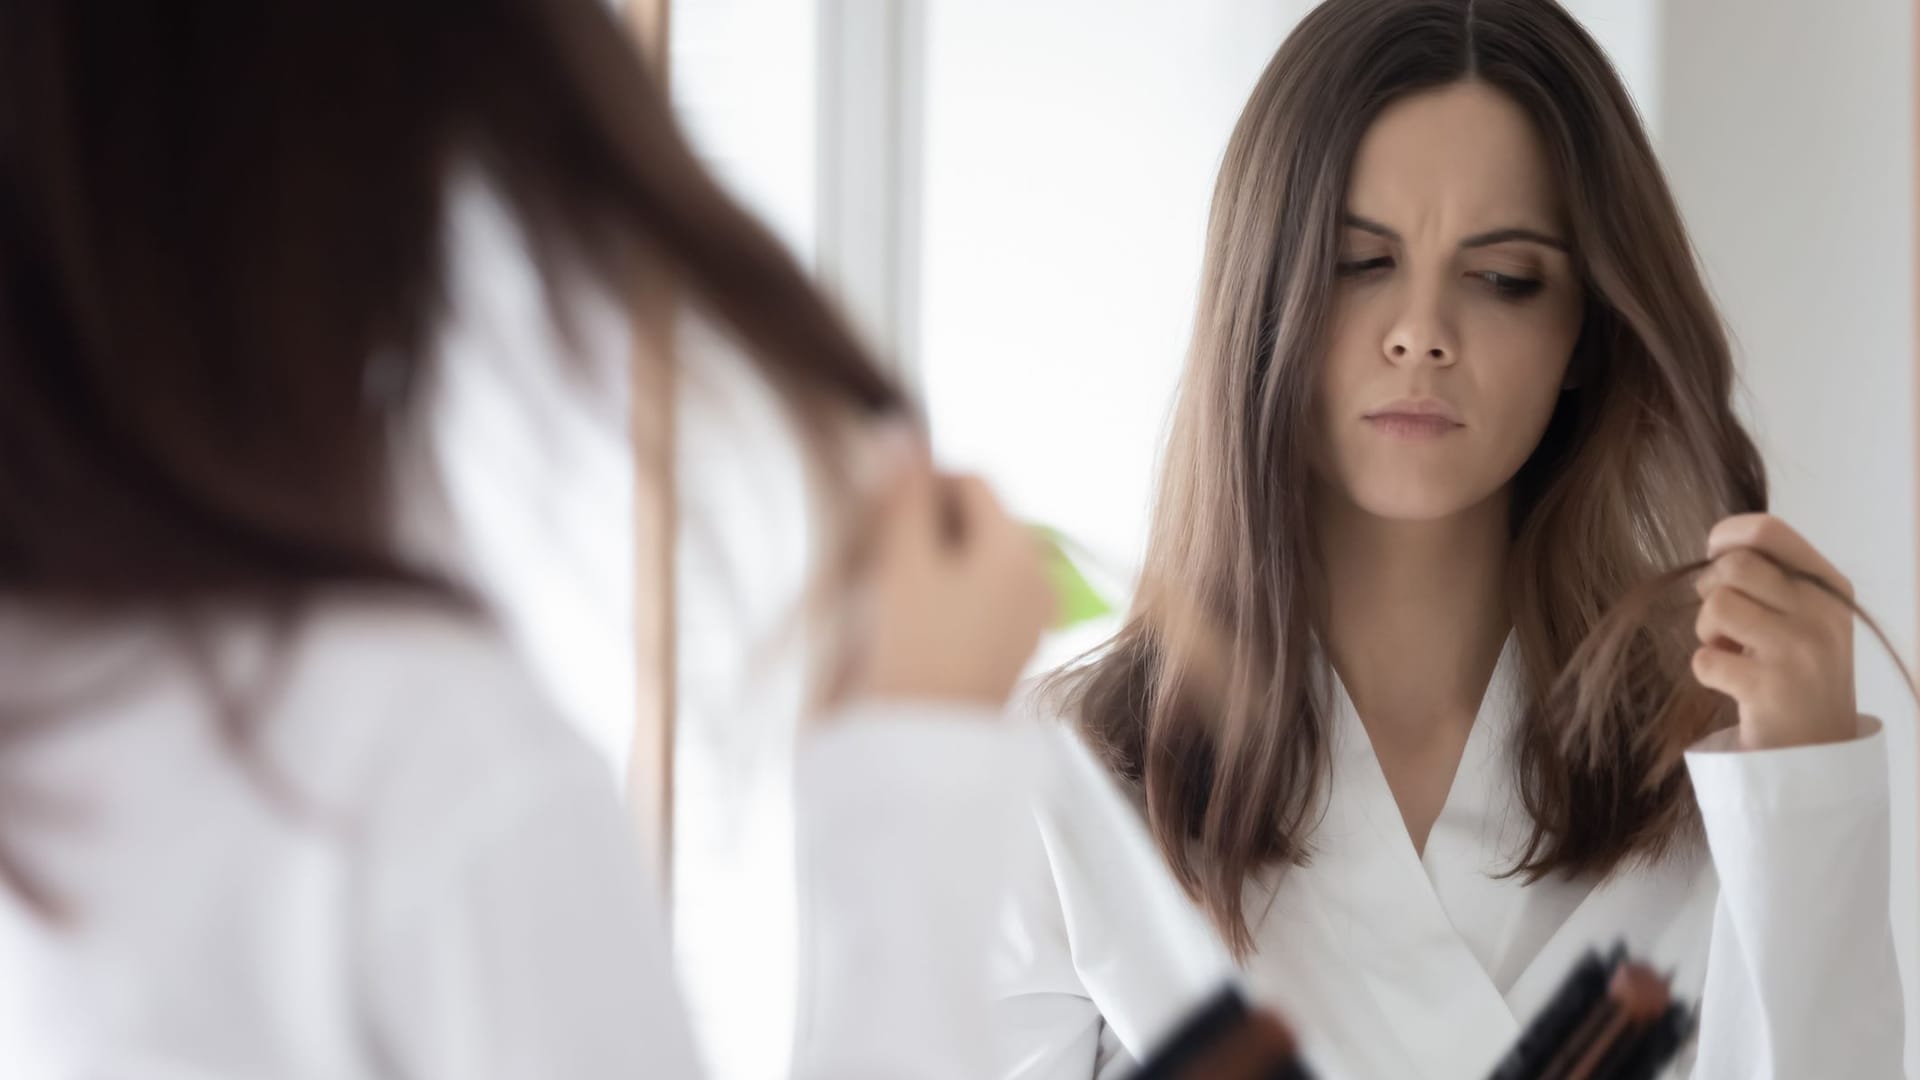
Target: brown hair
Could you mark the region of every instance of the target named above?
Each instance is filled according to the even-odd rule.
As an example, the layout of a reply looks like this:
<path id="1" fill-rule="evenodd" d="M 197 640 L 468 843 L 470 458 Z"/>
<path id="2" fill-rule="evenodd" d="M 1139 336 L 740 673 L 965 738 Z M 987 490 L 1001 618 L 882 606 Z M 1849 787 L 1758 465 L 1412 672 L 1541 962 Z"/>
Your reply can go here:
<path id="1" fill-rule="evenodd" d="M 663 279 L 737 337 L 807 430 L 819 435 L 854 417 L 905 411 L 905 402 L 780 247 L 717 187 L 690 151 L 625 31 L 602 0 L 472 0 L 456 6 L 375 0 L 206 6 L 151 0 L 106 3 L 24 0 L 0 5 L 0 598 L 72 611 L 187 610 L 222 601 L 285 608 L 335 585 L 395 586 L 427 598 L 456 596 L 457 586 L 403 560 L 392 536 L 392 447 L 420 418 L 448 276 L 442 234 L 451 172 L 473 166 L 495 183 L 521 222 L 548 285 L 579 268 L 621 296 Z M 20 868 L 0 857 L 0 879 L 36 898 Z M 22 729 L 19 717 L 0 716 L 0 736 Z"/>
<path id="2" fill-rule="evenodd" d="M 1234 129 L 1214 194 L 1196 325 L 1164 466 L 1142 586 L 1121 632 L 1087 662 L 1055 675 L 1046 690 L 1121 778 L 1137 786 L 1151 830 L 1172 868 L 1240 953 L 1252 946 L 1241 894 L 1251 871 L 1307 859 L 1312 822 L 1328 772 L 1329 671 L 1315 650 L 1328 607 L 1307 515 L 1314 393 L 1351 163 L 1361 136 L 1386 104 L 1417 91 L 1475 78 L 1509 96 L 1532 118 L 1560 185 L 1589 299 L 1572 363 L 1583 379 L 1561 400 L 1540 444 L 1511 483 L 1513 537 L 1507 588 L 1526 696 L 1513 762 L 1535 831 L 1516 871 L 1525 875 L 1605 873 L 1631 857 L 1660 855 L 1696 815 L 1684 771 L 1673 769 L 1673 747 L 1732 719 L 1727 703 L 1690 677 L 1691 618 L 1603 619 L 1639 585 L 1701 557 L 1711 525 L 1729 514 L 1765 509 L 1766 485 L 1759 455 L 1731 408 L 1734 372 L 1725 333 L 1702 281 L 1678 212 L 1626 92 L 1596 42 L 1552 0 L 1328 0 L 1306 17 L 1271 61 Z M 1603 628 L 1607 639 L 1572 683 L 1558 678 L 1584 642 Z"/>

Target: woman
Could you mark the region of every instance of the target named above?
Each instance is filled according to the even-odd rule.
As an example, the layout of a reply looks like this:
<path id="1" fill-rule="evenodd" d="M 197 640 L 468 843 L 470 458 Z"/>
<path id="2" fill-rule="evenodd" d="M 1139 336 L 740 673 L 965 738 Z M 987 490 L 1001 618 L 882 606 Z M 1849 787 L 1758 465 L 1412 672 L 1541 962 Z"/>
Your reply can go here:
<path id="1" fill-rule="evenodd" d="M 1262 76 L 1230 140 L 1214 200 L 1201 299 L 1140 596 L 1117 638 L 1039 695 L 1133 796 L 1163 858 L 1261 995 L 1296 1023 L 1309 1060 L 1332 1077 L 1483 1076 L 1584 950 L 1620 939 L 1674 973 L 1678 994 L 1703 1005 L 1692 1076 L 1899 1076 L 1903 1018 L 1889 925 L 1886 760 L 1878 723 L 1855 715 L 1847 585 L 1813 548 L 1765 510 L 1764 472 L 1730 405 L 1734 365 L 1678 216 L 1629 99 L 1594 41 L 1552 0 L 1328 0 L 1302 22 Z M 1171 954 L 1208 956 L 1205 928 L 1139 906 L 1137 891 L 1084 848 L 1101 824 L 1099 783 L 1063 766 L 1044 804 L 1005 940 L 997 994 L 1011 1077 L 1103 1077 L 1166 1029 Z M 1704 556 L 1696 612 L 1675 603 L 1636 623 L 1603 617 L 1638 585 Z"/>
<path id="2" fill-rule="evenodd" d="M 602 764 L 562 723 L 487 611 L 496 581 L 463 581 L 489 538 L 464 534 L 462 463 L 436 458 L 437 429 L 472 379 L 573 384 L 586 412 L 635 356 L 624 312 L 636 282 L 663 284 L 733 334 L 803 427 L 843 534 L 868 521 L 856 563 L 858 633 L 828 652 L 846 675 L 801 768 L 816 942 L 854 936 L 881 946 L 856 975 L 819 963 L 803 1069 L 819 1075 L 953 1076 L 977 1063 L 978 1027 L 952 1021 L 985 999 L 969 967 L 916 947 L 927 911 L 984 941 L 985 905 L 943 878 L 953 852 L 965 880 L 994 880 L 980 825 L 1014 788 L 993 717 L 1036 639 L 1049 603 L 1030 543 L 979 484 L 936 475 L 900 435 L 880 498 L 846 478 L 877 423 L 910 431 L 907 405 L 777 247 L 699 169 L 607 6 L 595 0 L 479 0 L 458 8 L 366 0 L 237 8 L 28 0 L 0 6 L 0 971 L 0 1075 L 25 1078 L 404 1077 L 425 1078 L 692 1077 L 697 1071 L 650 885 Z M 879 884 L 833 864 L 863 860 L 890 867 Z M 955 769 L 997 779 L 974 785 L 936 782 Z"/>

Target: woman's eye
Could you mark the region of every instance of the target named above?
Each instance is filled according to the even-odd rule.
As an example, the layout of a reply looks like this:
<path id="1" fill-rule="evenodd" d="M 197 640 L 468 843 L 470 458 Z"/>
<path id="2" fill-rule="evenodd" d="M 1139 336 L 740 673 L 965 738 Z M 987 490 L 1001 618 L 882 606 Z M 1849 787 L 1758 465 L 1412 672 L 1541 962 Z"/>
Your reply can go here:
<path id="1" fill-rule="evenodd" d="M 1486 283 L 1500 296 L 1511 299 L 1521 299 L 1533 296 L 1543 289 L 1544 283 L 1541 279 L 1514 276 L 1492 271 L 1483 271 L 1473 275 Z"/>
<path id="2" fill-rule="evenodd" d="M 1348 278 L 1366 276 L 1389 268 L 1394 264 L 1391 256 L 1381 256 L 1372 258 L 1340 261 L 1336 266 L 1336 271 L 1339 277 Z"/>

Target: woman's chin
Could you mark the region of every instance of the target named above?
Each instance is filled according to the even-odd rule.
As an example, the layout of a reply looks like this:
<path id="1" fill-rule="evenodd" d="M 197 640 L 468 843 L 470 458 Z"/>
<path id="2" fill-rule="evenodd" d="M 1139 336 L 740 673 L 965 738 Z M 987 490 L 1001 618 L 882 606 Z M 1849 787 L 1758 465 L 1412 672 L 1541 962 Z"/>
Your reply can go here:
<path id="1" fill-rule="evenodd" d="M 1488 495 L 1475 486 L 1462 483 L 1439 483 L 1430 477 L 1408 478 L 1403 482 L 1363 485 L 1349 492 L 1350 500 L 1366 514 L 1385 520 L 1412 524 L 1436 522 L 1455 517 L 1482 504 Z"/>

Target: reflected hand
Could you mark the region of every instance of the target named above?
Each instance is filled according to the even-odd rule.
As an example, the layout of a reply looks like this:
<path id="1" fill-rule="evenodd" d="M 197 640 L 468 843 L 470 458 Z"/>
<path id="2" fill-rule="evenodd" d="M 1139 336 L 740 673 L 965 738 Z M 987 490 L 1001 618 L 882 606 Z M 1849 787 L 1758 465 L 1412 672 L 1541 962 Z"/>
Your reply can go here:
<path id="1" fill-rule="evenodd" d="M 1708 542 L 1710 565 L 1695 582 L 1703 603 L 1694 629 L 1701 643 L 1692 660 L 1692 671 L 1702 684 L 1735 699 L 1739 714 L 1739 742 L 1743 749 L 1780 748 L 1846 740 L 1857 734 L 1853 655 L 1853 613 L 1848 604 L 1808 578 L 1824 582 L 1850 601 L 1852 586 L 1809 542 L 1775 516 L 1748 514 L 1726 518 L 1713 529 Z"/>

